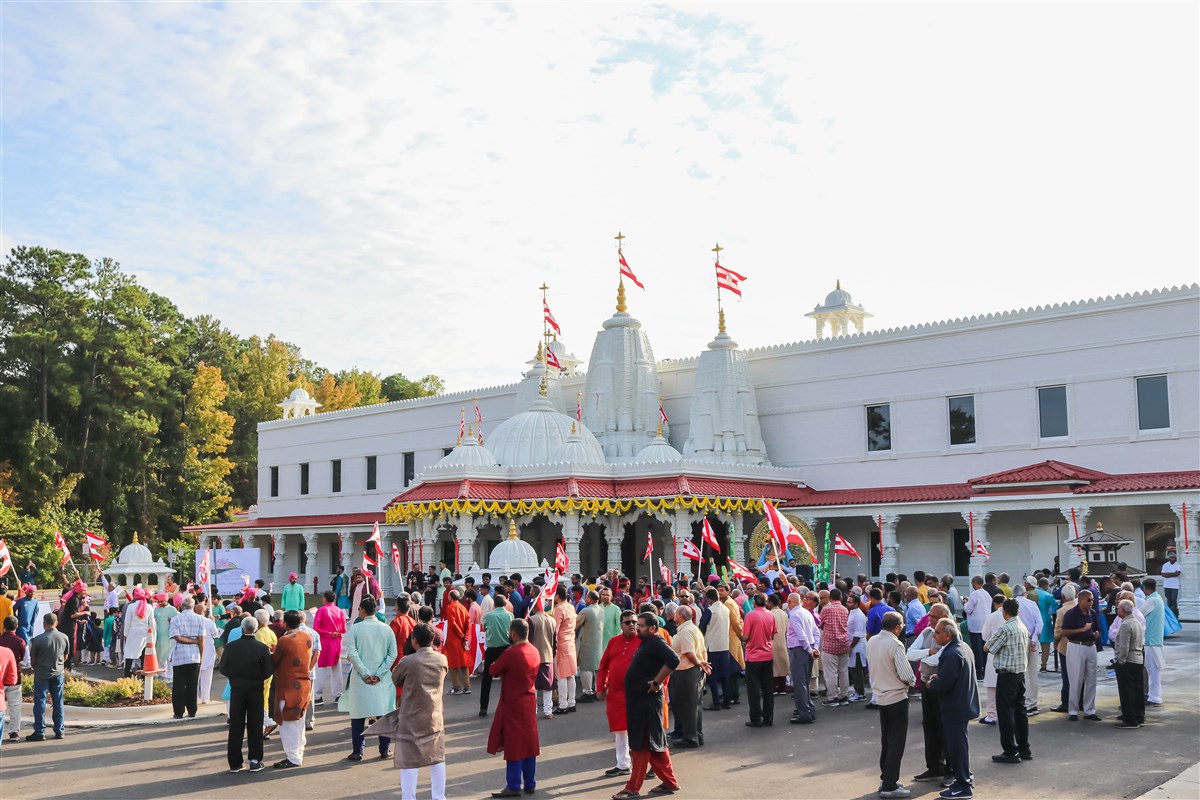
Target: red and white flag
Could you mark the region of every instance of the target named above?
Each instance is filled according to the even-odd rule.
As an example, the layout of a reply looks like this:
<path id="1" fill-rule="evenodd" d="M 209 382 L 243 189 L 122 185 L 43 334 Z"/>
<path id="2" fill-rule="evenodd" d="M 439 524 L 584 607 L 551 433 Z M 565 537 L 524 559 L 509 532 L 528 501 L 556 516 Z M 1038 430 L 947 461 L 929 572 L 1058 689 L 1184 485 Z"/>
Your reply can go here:
<path id="1" fill-rule="evenodd" d="M 54 544 L 57 549 L 61 551 L 62 555 L 60 566 L 64 566 L 71 561 L 71 556 L 67 545 L 60 531 L 56 529 Z"/>
<path id="2" fill-rule="evenodd" d="M 399 576 L 403 577 L 401 553 L 397 545 L 393 542 L 391 556 L 391 560 L 395 570 Z"/>
<path id="3" fill-rule="evenodd" d="M 577 415 L 576 413 L 577 422 L 581 422 L 582 416 L 582 407 L 581 403 L 582 399 L 582 392 L 577 395 Z"/>
<path id="4" fill-rule="evenodd" d="M 702 561 L 703 559 L 700 549 L 689 539 L 685 539 L 682 543 L 681 548 L 681 552 L 684 557 L 698 563 Z"/>
<path id="5" fill-rule="evenodd" d="M 571 564 L 563 543 L 560 539 L 556 546 L 555 569 L 560 573 L 565 575 L 568 571 Z"/>
<path id="6" fill-rule="evenodd" d="M 198 555 L 196 563 L 196 583 L 206 592 L 210 584 L 211 574 L 211 548 L 206 548 Z"/>
<path id="7" fill-rule="evenodd" d="M 649 560 L 652 556 L 654 550 L 652 533 L 648 531 L 647 536 L 647 546 L 643 558 L 643 562 Z"/>
<path id="8" fill-rule="evenodd" d="M 808 542 L 780 512 L 763 498 L 762 503 L 772 539 L 774 540 L 778 548 L 779 552 L 783 552 L 789 544 L 798 544 L 807 552 L 812 563 L 816 564 L 817 560 L 813 551 Z"/>
<path id="9" fill-rule="evenodd" d="M 4 576 L 14 569 L 10 552 L 8 547 L 4 540 L 0 538 L 0 576 Z"/>
<path id="10" fill-rule="evenodd" d="M 645 288 L 641 281 L 638 279 L 629 266 L 621 251 L 618 250 L 619 263 L 620 267 L 620 274 L 625 277 L 627 277 L 640 288 L 644 290 Z"/>
<path id="11" fill-rule="evenodd" d="M 836 534 L 834 544 L 834 551 L 836 554 L 849 555 L 861 560 L 861 556 L 854 547 L 839 534 Z"/>
<path id="12" fill-rule="evenodd" d="M 545 350 L 545 360 L 547 365 L 557 369 L 562 370 L 563 368 L 557 355 L 548 345 Z"/>
<path id="13" fill-rule="evenodd" d="M 554 330 L 557 335 L 561 336 L 562 334 L 561 329 L 550 309 L 545 299 L 543 299 L 544 317 L 544 321 L 550 328 Z"/>
<path id="14" fill-rule="evenodd" d="M 465 410 L 460 410 L 460 422 L 459 441 L 466 436 Z"/>
<path id="15" fill-rule="evenodd" d="M 757 576 L 751 571 L 731 558 L 727 559 L 729 567 L 735 577 L 739 580 L 747 580 L 757 582 Z"/>
<path id="16" fill-rule="evenodd" d="M 660 420 L 663 425 L 669 424 L 669 419 L 662 404 L 660 403 L 659 411 L 660 415 Z"/>
<path id="17" fill-rule="evenodd" d="M 702 540 L 715 550 L 721 553 L 721 547 L 707 517 L 704 517 L 702 524 Z"/>
<path id="18" fill-rule="evenodd" d="M 717 285 L 719 289 L 724 289 L 735 294 L 740 298 L 742 294 L 740 287 L 740 283 L 748 278 L 732 270 L 722 266 L 719 262 L 715 265 L 716 273 Z"/>
<path id="19" fill-rule="evenodd" d="M 663 582 L 670 585 L 672 576 L 670 569 L 665 565 L 661 557 L 658 560 L 660 572 Z"/>
<path id="20" fill-rule="evenodd" d="M 990 558 L 990 554 L 982 540 L 976 540 L 975 547 L 975 554 L 982 556 L 988 561 Z"/>
<path id="21" fill-rule="evenodd" d="M 85 529 L 84 534 L 88 553 L 93 560 L 99 562 L 106 560 L 109 549 L 109 543 L 102 537 Z"/>
<path id="22" fill-rule="evenodd" d="M 482 430 L 482 425 L 483 419 L 478 404 L 478 399 L 473 397 L 476 428 L 476 432 L 479 444 L 483 444 L 484 440 Z"/>

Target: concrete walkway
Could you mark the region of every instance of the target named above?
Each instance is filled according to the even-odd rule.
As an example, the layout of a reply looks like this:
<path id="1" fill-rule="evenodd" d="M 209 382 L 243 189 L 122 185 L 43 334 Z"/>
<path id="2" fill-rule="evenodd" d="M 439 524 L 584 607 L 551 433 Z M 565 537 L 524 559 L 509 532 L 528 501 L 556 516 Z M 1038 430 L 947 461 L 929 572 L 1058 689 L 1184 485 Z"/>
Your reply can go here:
<path id="1" fill-rule="evenodd" d="M 1200 762 L 1185 770 L 1177 776 L 1140 796 L 1157 800 L 1196 800 L 1200 795 Z"/>

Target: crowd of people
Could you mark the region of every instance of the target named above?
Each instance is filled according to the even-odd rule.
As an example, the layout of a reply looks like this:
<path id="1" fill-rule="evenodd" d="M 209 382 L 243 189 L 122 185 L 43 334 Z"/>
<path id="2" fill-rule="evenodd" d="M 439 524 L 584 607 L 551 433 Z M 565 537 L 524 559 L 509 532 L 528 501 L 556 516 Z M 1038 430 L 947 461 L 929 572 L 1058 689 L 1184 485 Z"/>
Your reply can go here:
<path id="1" fill-rule="evenodd" d="M 920 702 L 925 764 L 913 780 L 942 783 L 942 798 L 972 798 L 974 781 L 967 731 L 973 721 L 998 727 L 999 751 L 991 761 L 1015 766 L 1034 757 L 1027 718 L 1038 713 L 1038 672 L 1061 672 L 1060 712 L 1070 721 L 1101 721 L 1095 706 L 1097 674 L 1112 668 L 1121 700 L 1117 728 L 1134 731 L 1145 722 L 1146 708 L 1162 704 L 1163 635 L 1179 625 L 1153 578 L 1134 581 L 1120 569 L 1097 580 L 1072 568 L 1064 577 L 1041 571 L 1014 584 L 1005 573 L 977 576 L 961 595 L 950 576 L 890 574 L 876 582 L 863 575 L 819 582 L 769 565 L 752 580 L 726 574 L 653 583 L 611 571 L 594 579 L 482 575 L 479 581 L 454 575 L 443 565 L 409 573 L 391 615 L 385 613 L 379 583 L 369 571 L 337 572 L 319 607 L 311 608 L 294 572 L 280 594 L 279 608 L 262 580 L 227 598 L 191 585 L 152 594 L 105 583 L 99 647 L 93 652 L 82 629 L 92 624 L 90 589 L 81 579 L 67 585 L 33 637 L 37 587 L 27 583 L 4 618 L 0 644 L 0 678 L 7 700 L 6 739 L 18 741 L 20 698 L 18 664 L 33 668 L 35 729 L 26 741 L 43 741 L 45 698 L 53 704 L 53 737 L 63 738 L 62 680 L 73 664 L 104 663 L 130 676 L 158 665 L 171 686 L 174 718 L 196 717 L 198 706 L 210 703 L 213 672 L 224 675 L 229 772 L 264 769 L 265 743 L 277 731 L 283 755 L 274 769 L 300 768 L 316 705 L 330 703 L 349 716 L 350 761 L 363 761 L 370 736 L 380 759 L 395 760 L 404 800 L 415 798 L 419 770 L 428 767 L 434 800 L 446 797 L 444 695 L 471 695 L 476 674 L 480 717 L 492 717 L 486 750 L 506 761 L 504 785 L 493 797 L 513 797 L 537 791 L 538 722 L 575 712 L 578 704 L 603 703 L 615 758 L 605 777 L 626 779 L 613 800 L 638 799 L 648 778 L 658 778 L 648 794 L 671 794 L 681 790 L 670 752 L 705 747 L 703 715 L 727 713 L 746 696 L 746 728 L 774 727 L 776 705 L 790 706 L 789 724 L 814 725 L 827 710 L 859 703 L 877 712 L 880 728 L 880 798 L 907 797 L 901 773 L 911 702 Z M 1111 663 L 1099 662 L 1106 646 L 1112 648 Z"/>

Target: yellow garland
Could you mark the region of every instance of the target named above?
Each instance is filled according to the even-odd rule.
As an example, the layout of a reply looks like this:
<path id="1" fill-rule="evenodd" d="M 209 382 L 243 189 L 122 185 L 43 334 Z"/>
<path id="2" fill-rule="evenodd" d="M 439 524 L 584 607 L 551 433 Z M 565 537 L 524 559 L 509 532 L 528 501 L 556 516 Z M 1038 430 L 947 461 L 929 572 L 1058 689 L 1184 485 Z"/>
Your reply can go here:
<path id="1" fill-rule="evenodd" d="M 654 498 L 621 500 L 578 498 L 564 498 L 512 501 L 486 500 L 440 500 L 399 504 L 386 510 L 386 524 L 399 524 L 426 517 L 455 516 L 466 513 L 506 516 L 522 516 L 530 514 L 555 514 L 578 513 L 590 516 L 625 514 L 635 508 L 652 512 L 682 510 L 710 512 L 762 511 L 761 500 L 749 498 L 721 498 L 676 496 L 672 498 Z"/>

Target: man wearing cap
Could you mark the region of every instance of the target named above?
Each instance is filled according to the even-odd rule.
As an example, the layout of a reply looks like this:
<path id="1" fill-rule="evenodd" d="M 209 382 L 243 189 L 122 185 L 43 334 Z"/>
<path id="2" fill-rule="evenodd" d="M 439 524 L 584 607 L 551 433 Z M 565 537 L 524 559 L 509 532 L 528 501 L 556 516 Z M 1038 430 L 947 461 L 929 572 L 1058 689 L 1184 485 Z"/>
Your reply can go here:
<path id="1" fill-rule="evenodd" d="M 305 595 L 304 588 L 298 582 L 298 574 L 295 572 L 291 572 L 288 579 L 288 583 L 284 586 L 282 594 L 281 607 L 283 611 L 303 611 L 305 602 Z"/>
<path id="2" fill-rule="evenodd" d="M 1177 552 L 1175 548 L 1169 548 L 1167 554 L 1168 560 L 1163 564 L 1160 572 L 1163 591 L 1165 595 L 1166 604 L 1175 616 L 1179 617 L 1178 598 L 1180 587 L 1181 566 L 1177 561 Z"/>

